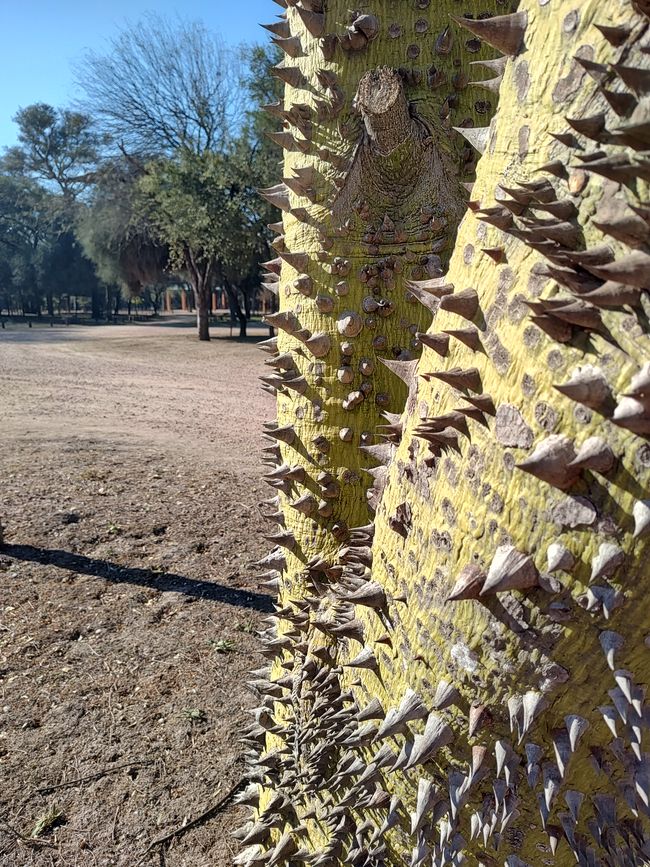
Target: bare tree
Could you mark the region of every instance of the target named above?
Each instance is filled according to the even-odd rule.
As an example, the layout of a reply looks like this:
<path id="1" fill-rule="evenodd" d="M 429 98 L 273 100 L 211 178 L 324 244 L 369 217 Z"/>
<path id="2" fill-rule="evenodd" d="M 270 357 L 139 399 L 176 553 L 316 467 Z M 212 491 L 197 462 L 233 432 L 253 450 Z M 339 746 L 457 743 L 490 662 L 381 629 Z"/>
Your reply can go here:
<path id="1" fill-rule="evenodd" d="M 167 155 L 181 149 L 199 154 L 208 151 L 220 150 L 229 143 L 240 124 L 243 113 L 239 87 L 240 75 L 238 54 L 224 45 L 199 22 L 171 21 L 148 15 L 143 20 L 130 24 L 109 41 L 108 51 L 103 54 L 89 50 L 75 70 L 76 81 L 84 93 L 83 109 L 97 119 L 106 133 L 133 153 L 144 155 Z"/>

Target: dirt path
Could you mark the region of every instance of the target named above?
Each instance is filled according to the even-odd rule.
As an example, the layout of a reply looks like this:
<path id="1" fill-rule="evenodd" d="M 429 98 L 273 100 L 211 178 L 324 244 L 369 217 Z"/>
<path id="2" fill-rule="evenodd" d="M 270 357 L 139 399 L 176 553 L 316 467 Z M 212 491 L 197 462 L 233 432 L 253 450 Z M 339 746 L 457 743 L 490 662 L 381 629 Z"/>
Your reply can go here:
<path id="1" fill-rule="evenodd" d="M 189 330 L 148 325 L 0 330 L 0 513 L 6 541 L 0 560 L 0 865 L 89 865 L 134 867 L 151 841 L 209 809 L 241 778 L 243 767 L 238 739 L 253 700 L 243 685 L 248 671 L 261 663 L 253 633 L 272 602 L 267 590 L 257 586 L 250 564 L 265 552 L 256 502 L 266 495 L 258 481 L 261 420 L 272 417 L 272 402 L 255 385 L 262 357 L 252 344 L 220 340 L 200 345 Z M 149 855 L 142 864 L 176 867 L 230 867 L 235 849 L 228 833 L 241 816 L 232 808 Z"/>

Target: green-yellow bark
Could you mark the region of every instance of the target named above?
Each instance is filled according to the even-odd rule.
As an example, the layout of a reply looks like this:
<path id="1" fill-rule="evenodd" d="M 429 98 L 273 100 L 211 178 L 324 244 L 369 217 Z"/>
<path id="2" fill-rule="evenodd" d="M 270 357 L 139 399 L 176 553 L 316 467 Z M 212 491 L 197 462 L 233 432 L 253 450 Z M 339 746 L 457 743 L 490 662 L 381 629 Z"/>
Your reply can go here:
<path id="1" fill-rule="evenodd" d="M 352 528 L 369 521 L 365 494 L 369 482 L 361 468 L 375 465 L 359 447 L 378 443 L 375 431 L 383 411 L 401 412 L 405 397 L 379 359 L 414 359 L 419 349 L 414 333 L 425 328 L 431 316 L 407 290 L 406 281 L 436 275 L 439 262 L 446 265 L 463 208 L 461 182 L 468 179 L 465 163 L 473 155 L 461 137 L 449 129 L 464 122 L 480 125 L 497 101 L 495 95 L 477 86 L 459 86 L 471 77 L 489 79 L 468 66 L 469 61 L 496 56 L 488 45 L 464 45 L 473 38 L 449 21 L 454 3 L 438 4 L 433 16 L 428 3 L 384 2 L 369 10 L 379 19 L 379 33 L 362 49 L 346 52 L 338 45 L 331 60 L 325 60 L 320 40 L 309 34 L 295 7 L 286 11 L 292 34 L 299 37 L 302 52 L 296 57 L 287 56 L 284 65 L 300 71 L 304 87 L 287 86 L 283 110 L 305 105 L 302 131 L 290 123 L 286 128 L 307 152 L 287 150 L 283 175 L 291 181 L 302 172 L 310 197 L 289 193 L 290 212 L 283 213 L 283 249 L 308 253 L 308 264 L 283 262 L 279 282 L 280 308 L 294 313 L 301 329 L 330 335 L 332 349 L 323 357 L 315 358 L 301 341 L 280 331 L 279 352 L 293 351 L 296 370 L 309 382 L 303 398 L 290 391 L 278 397 L 278 425 L 294 425 L 297 437 L 292 446 L 282 445 L 282 461 L 306 468 L 308 479 L 293 490 L 290 500 L 310 489 L 321 500 L 315 474 L 331 472 L 341 489 L 329 516 L 304 516 L 300 511 L 284 508 L 287 526 L 299 541 L 294 555 L 289 553 L 288 575 L 299 573 L 313 555 L 334 556 L 341 542 L 330 533 L 335 522 Z M 382 67 L 403 68 L 407 98 L 421 135 L 416 142 L 411 136 L 385 155 L 363 145 L 363 120 L 353 101 L 364 73 Z M 347 3 L 327 3 L 322 33 L 343 35 L 351 19 Z M 337 329 L 338 320 L 348 310 L 360 316 L 361 333 L 349 338 Z M 367 388 L 369 392 L 353 409 L 342 408 L 349 395 Z M 427 81 L 427 70 L 435 65 L 440 79 L 432 90 Z M 292 284 L 302 275 L 307 275 L 305 295 Z M 324 437 L 323 452 L 313 445 L 315 437 Z M 322 115 L 333 115 L 319 120 L 315 109 L 323 102 Z M 419 84 L 410 83 L 414 69 L 422 79 Z M 363 301 L 369 309 L 381 301 L 379 309 L 365 313 Z M 340 439 L 344 428 L 350 428 L 349 440 Z M 449 26 L 449 34 L 440 42 L 441 35 Z"/>
<path id="2" fill-rule="evenodd" d="M 297 441 L 281 450 L 285 464 L 307 468 L 306 488 L 316 465 L 338 481 L 331 518 L 313 520 L 287 505 L 305 488 L 280 495 L 284 521 L 296 540 L 280 583 L 280 641 L 267 704 L 260 727 L 270 731 L 262 761 L 260 815 L 240 863 L 389 864 L 645 864 L 648 860 L 649 768 L 645 760 L 648 610 L 644 599 L 650 579 L 645 531 L 650 467 L 644 366 L 650 359 L 645 289 L 650 281 L 647 167 L 640 152 L 648 148 L 646 19 L 638 5 L 554 1 L 547 5 L 525 1 L 519 11 L 528 17 L 524 43 L 508 62 L 486 148 L 444 281 L 459 307 L 443 299 L 424 343 L 450 338 L 445 357 L 426 347 L 418 365 L 405 373 L 411 387 L 378 505 L 372 544 L 363 531 L 346 540 L 345 528 L 367 523 L 360 433 L 374 444 L 380 409 L 401 412 L 403 399 L 373 350 L 372 338 L 385 335 L 395 358 L 417 353 L 409 326 L 423 324 L 405 294 L 404 278 L 424 279 L 404 268 L 386 292 L 396 310 L 351 338 L 355 362 L 366 356 L 373 364 L 372 393 L 351 412 L 340 407 L 349 390 L 336 383 L 340 337 L 332 327 L 339 311 L 361 311 L 365 292 L 358 269 L 385 254 L 360 243 L 369 221 L 377 231 L 385 208 L 392 223 L 415 226 L 423 203 L 454 224 L 454 141 L 435 127 L 435 92 L 417 88 L 417 112 L 433 133 L 435 156 L 422 157 L 422 144 L 409 139 L 388 157 L 366 152 L 346 172 L 339 203 L 310 206 L 310 216 L 332 240 L 326 260 L 310 258 L 309 275 L 336 302 L 327 322 L 310 298 L 282 297 L 305 329 L 332 335 L 332 348 L 317 371 L 313 359 L 295 357 L 308 383 L 304 398 L 280 395 L 278 422 L 295 426 Z M 436 33 L 444 29 L 445 8 L 413 12 L 422 3 L 396 3 L 376 9 L 382 34 L 362 53 L 332 60 L 349 102 L 365 70 L 398 65 L 406 44 L 386 34 L 392 19 L 408 34 L 422 13 Z M 316 229 L 285 216 L 286 249 L 318 251 Z M 331 232 L 350 186 L 367 190 L 373 178 L 348 234 Z M 323 267 L 336 255 L 350 262 L 349 295 L 338 300 Z M 414 711 L 387 738 L 376 733 L 411 690 Z M 333 126 L 316 124 L 312 135 L 332 153 L 343 151 Z M 421 761 L 406 769 L 410 757 L 437 722 L 441 736 Z M 414 179 L 404 196 L 380 188 L 387 177 L 397 192 L 395 166 Z M 585 391 L 557 392 L 579 369 L 591 384 Z M 323 457 L 315 459 L 311 441 L 320 434 L 329 441 Z M 284 173 L 305 164 L 305 155 L 289 153 Z M 355 607 L 343 598 L 353 591 L 373 598 Z M 423 184 L 407 170 L 414 164 L 427 166 Z M 590 442 L 587 464 L 567 466 Z M 533 465 L 542 444 L 552 447 L 551 458 Z M 315 54 L 293 60 L 309 75 Z M 292 337 L 280 337 L 280 352 L 300 346 Z M 305 568 L 313 557 L 323 557 L 325 572 Z M 466 599 L 450 601 L 464 575 Z M 331 2 L 324 21 L 343 21 Z M 353 428 L 353 442 L 343 443 L 337 431 Z M 294 274 L 283 266 L 279 292 Z M 377 393 L 391 395 L 388 407 L 373 401 Z M 595 25 L 624 28 L 603 34 Z M 434 188 L 437 200 L 419 201 Z M 378 698 L 377 713 L 363 713 Z M 636 421 L 619 423 L 628 410 Z"/>

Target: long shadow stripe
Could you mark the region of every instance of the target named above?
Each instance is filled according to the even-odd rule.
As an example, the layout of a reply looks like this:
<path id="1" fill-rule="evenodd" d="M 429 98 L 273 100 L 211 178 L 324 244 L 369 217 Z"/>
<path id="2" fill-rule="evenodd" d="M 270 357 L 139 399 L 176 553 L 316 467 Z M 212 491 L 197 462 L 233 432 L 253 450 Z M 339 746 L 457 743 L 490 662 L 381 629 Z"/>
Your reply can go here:
<path id="1" fill-rule="evenodd" d="M 114 583 L 128 583 L 140 585 L 164 591 L 172 591 L 204 599 L 221 602 L 235 606 L 255 609 L 262 612 L 272 612 L 273 597 L 267 594 L 227 587 L 219 583 L 194 579 L 168 572 L 162 573 L 146 569 L 124 567 L 106 560 L 92 558 L 58 549 L 49 549 L 26 545 L 6 544 L 0 548 L 0 553 L 19 560 L 35 562 L 105 579 Z"/>

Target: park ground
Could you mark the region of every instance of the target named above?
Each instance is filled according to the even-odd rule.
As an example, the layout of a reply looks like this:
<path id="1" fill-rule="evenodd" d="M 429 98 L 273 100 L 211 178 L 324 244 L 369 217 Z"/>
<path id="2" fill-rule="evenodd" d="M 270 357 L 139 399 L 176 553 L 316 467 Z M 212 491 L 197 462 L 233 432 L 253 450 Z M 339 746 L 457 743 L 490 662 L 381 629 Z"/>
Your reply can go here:
<path id="1" fill-rule="evenodd" d="M 213 809 L 243 777 L 245 767 L 239 738 L 254 700 L 244 685 L 249 670 L 264 664 L 254 634 L 273 603 L 267 588 L 258 586 L 252 563 L 267 551 L 256 503 L 267 496 L 260 481 L 261 423 L 273 415 L 272 400 L 257 387 L 263 356 L 253 343 L 266 335 L 259 328 L 246 343 L 228 339 L 228 329 L 215 329 L 215 340 L 203 345 L 179 322 L 162 325 L 35 327 L 13 325 L 0 332 L 0 512 L 5 544 L 0 551 L 0 863 L 5 867 L 148 867 L 230 867 L 237 846 L 229 834 L 246 815 L 240 806 Z"/>

